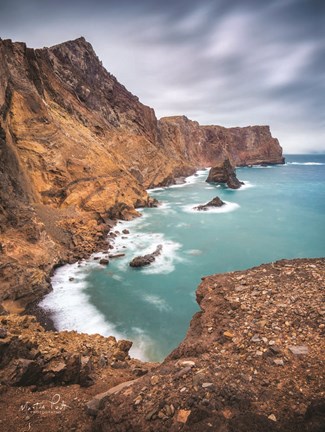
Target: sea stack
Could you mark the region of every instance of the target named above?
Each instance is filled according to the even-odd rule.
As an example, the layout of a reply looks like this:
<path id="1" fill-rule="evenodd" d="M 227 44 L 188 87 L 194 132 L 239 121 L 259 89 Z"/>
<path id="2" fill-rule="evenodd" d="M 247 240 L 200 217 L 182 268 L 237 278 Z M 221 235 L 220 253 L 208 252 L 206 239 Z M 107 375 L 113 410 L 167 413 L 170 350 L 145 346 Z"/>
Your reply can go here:
<path id="1" fill-rule="evenodd" d="M 225 183 L 229 188 L 233 189 L 237 189 L 241 187 L 244 183 L 239 181 L 236 176 L 235 169 L 231 164 L 228 158 L 220 164 L 211 168 L 208 175 L 206 182 Z"/>

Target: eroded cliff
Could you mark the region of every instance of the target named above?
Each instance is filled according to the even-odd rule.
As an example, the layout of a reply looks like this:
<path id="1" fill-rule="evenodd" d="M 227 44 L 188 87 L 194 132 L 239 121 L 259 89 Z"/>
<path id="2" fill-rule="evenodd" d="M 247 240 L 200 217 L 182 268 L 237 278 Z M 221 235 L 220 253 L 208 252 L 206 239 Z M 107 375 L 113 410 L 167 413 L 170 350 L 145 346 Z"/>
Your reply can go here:
<path id="1" fill-rule="evenodd" d="M 23 43 L 14 43 L 10 40 L 0 40 L 0 139 L 1 157 L 0 164 L 1 184 L 0 188 L 1 258 L 0 276 L 2 281 L 0 296 L 6 309 L 23 307 L 49 289 L 48 276 L 54 264 L 86 255 L 103 243 L 110 225 L 108 220 L 118 218 L 128 219 L 138 215 L 135 207 L 151 205 L 145 188 L 173 183 L 176 176 L 192 174 L 200 166 L 212 165 L 227 157 L 236 165 L 266 162 L 282 163 L 282 151 L 277 140 L 272 138 L 268 126 L 226 129 L 219 126 L 202 126 L 184 117 L 174 117 L 157 120 L 152 109 L 143 105 L 110 74 L 105 70 L 90 44 L 83 37 L 50 48 L 30 49 Z M 14 306 L 9 300 L 20 300 Z"/>

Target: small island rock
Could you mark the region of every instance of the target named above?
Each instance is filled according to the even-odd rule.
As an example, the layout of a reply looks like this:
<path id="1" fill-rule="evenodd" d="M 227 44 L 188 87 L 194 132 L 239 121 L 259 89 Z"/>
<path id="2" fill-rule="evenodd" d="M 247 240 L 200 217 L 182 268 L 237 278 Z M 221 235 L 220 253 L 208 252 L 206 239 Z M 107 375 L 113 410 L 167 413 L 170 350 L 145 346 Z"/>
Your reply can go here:
<path id="1" fill-rule="evenodd" d="M 225 159 L 222 164 L 216 166 L 211 168 L 208 175 L 206 182 L 225 183 L 229 188 L 233 189 L 237 189 L 241 187 L 244 183 L 237 179 L 234 167 L 230 163 L 229 159 Z"/>
<path id="2" fill-rule="evenodd" d="M 205 204 L 194 207 L 195 210 L 202 211 L 206 211 L 210 209 L 208 208 L 215 207 L 221 207 L 226 204 L 224 203 L 218 196 L 214 198 L 209 202 Z"/>
<path id="3" fill-rule="evenodd" d="M 144 255 L 145 256 L 138 256 L 133 259 L 130 263 L 130 266 L 133 267 L 140 267 L 148 265 L 155 261 L 156 257 L 160 255 L 162 250 L 162 245 L 158 245 L 156 249 L 153 253 Z"/>

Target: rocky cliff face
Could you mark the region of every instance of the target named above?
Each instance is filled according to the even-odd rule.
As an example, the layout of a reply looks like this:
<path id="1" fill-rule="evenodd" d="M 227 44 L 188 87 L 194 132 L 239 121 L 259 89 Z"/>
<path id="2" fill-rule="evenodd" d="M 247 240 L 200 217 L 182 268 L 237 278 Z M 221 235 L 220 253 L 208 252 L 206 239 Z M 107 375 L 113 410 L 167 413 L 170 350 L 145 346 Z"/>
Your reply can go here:
<path id="1" fill-rule="evenodd" d="M 175 177 L 192 173 L 197 167 L 217 165 L 227 158 L 234 165 L 283 162 L 281 148 L 267 126 L 227 129 L 220 126 L 202 126 L 184 117 L 171 117 L 157 120 L 153 110 L 143 105 L 103 68 L 90 45 L 81 39 L 34 51 L 21 43 L 0 40 L 0 299 L 0 381 L 5 384 L 0 391 L 3 418 L 0 422 L 0 430 L 11 430 L 113 431 L 180 430 L 257 431 L 290 431 L 319 432 L 324 426 L 324 390 L 321 386 L 324 369 L 322 358 L 324 330 L 321 287 L 324 282 L 324 259 L 284 261 L 241 272 L 212 276 L 204 279 L 196 294 L 202 311 L 194 316 L 185 340 L 161 365 L 145 364 L 128 357 L 130 343 L 100 336 L 81 335 L 74 332 L 46 332 L 32 317 L 17 315 L 23 313 L 25 306 L 38 299 L 49 289 L 49 275 L 53 266 L 88 254 L 96 248 L 107 247 L 106 236 L 114 218 L 131 218 L 137 215 L 136 207 L 151 204 L 145 188 L 172 183 Z"/>
<path id="2" fill-rule="evenodd" d="M 277 140 L 272 138 L 268 126 L 228 129 L 218 126 L 202 126 L 184 117 L 173 117 L 157 120 L 152 109 L 143 105 L 110 74 L 105 70 L 90 44 L 82 38 L 52 47 L 34 50 L 27 48 L 24 43 L 14 43 L 9 40 L 0 40 L 0 182 L 1 259 L 0 274 L 2 281 L 0 296 L 2 300 L 19 300 L 18 309 L 48 290 L 48 275 L 54 264 L 88 254 L 105 239 L 110 219 L 121 218 L 127 219 L 137 216 L 136 207 L 151 205 L 145 188 L 173 183 L 176 176 L 192 174 L 199 167 L 213 165 L 227 157 L 235 165 L 258 163 L 282 163 L 282 152 Z"/>
<path id="3" fill-rule="evenodd" d="M 278 140 L 272 137 L 269 126 L 250 126 L 242 128 L 225 128 L 221 126 L 201 126 L 196 122 L 190 120 L 183 116 L 161 118 L 159 122 L 160 137 L 164 145 L 175 158 L 180 154 L 182 160 L 197 167 L 216 165 L 228 158 L 233 166 L 239 166 L 259 164 L 265 163 L 270 164 L 276 164 L 283 163 L 282 149 L 279 144 Z"/>

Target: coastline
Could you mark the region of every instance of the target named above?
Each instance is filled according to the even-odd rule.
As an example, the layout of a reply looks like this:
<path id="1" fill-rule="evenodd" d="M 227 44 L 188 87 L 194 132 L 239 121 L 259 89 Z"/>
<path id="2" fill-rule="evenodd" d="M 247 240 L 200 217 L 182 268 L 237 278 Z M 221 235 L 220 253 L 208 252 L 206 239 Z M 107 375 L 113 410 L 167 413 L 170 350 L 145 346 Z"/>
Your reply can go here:
<path id="1" fill-rule="evenodd" d="M 322 370 L 321 359 L 321 342 L 316 338 L 323 329 L 314 327 L 312 320 L 320 303 L 319 295 L 313 292 L 323 280 L 321 272 L 325 265 L 324 258 L 282 260 L 247 269 L 203 277 L 200 286 L 196 288 L 196 295 L 201 311 L 193 316 L 186 335 L 180 344 L 163 361 L 153 365 L 136 359 L 115 348 L 106 361 L 108 346 L 115 338 L 84 334 L 76 331 L 56 331 L 49 314 L 35 304 L 26 309 L 37 314 L 38 322 L 44 323 L 46 343 L 35 360 L 43 369 L 55 371 L 51 384 L 44 384 L 42 374 L 38 382 L 34 381 L 33 388 L 8 386 L 5 394 L 8 408 L 4 413 L 5 420 L 27 399 L 37 404 L 41 390 L 43 399 L 50 400 L 52 392 L 58 393 L 74 409 L 72 414 L 61 414 L 72 430 L 76 418 L 91 429 L 102 432 L 125 426 L 125 431 L 132 426 L 144 431 L 153 429 L 167 432 L 178 425 L 182 417 L 185 430 L 209 430 L 210 425 L 238 430 L 281 432 L 317 432 L 310 425 L 325 424 L 321 413 L 324 396 L 320 387 Z M 13 331 L 9 324 L 17 318 L 8 316 L 6 328 L 22 341 L 34 342 L 43 334 L 34 328 L 28 317 L 21 317 L 18 322 L 19 333 Z M 79 371 L 76 377 L 62 386 L 57 370 L 65 364 L 68 375 L 74 377 L 67 355 L 72 349 L 79 365 L 88 364 L 87 368 Z M 119 221 L 115 222 L 108 233 L 86 257 L 102 252 L 106 253 Z M 45 428 L 50 415 L 44 415 L 38 420 L 34 413 L 31 417 L 31 426 Z M 13 430 L 21 430 L 25 417 L 17 415 L 13 422 Z M 80 256 L 76 253 L 75 257 L 52 267 L 52 275 L 54 269 L 79 260 Z M 294 355 L 289 348 L 297 345 L 305 354 Z M 27 324 L 38 336 L 25 336 Z M 130 342 L 120 341 L 115 346 L 122 347 Z M 303 392 L 298 391 L 292 382 L 298 383 Z M 93 408 L 94 401 L 101 400 L 99 407 Z M 53 423 L 47 430 L 55 430 L 57 423 Z M 14 355 L 22 358 L 20 347 Z M 11 376 L 5 367 L 3 377 Z M 74 402 L 76 388 L 79 404 Z M 83 387 L 84 383 L 91 382 L 90 387 Z M 271 311 L 275 306 L 281 313 Z M 276 338 L 277 327 L 282 330 Z M 286 296 L 290 288 L 291 296 Z"/>
<path id="2" fill-rule="evenodd" d="M 48 311 L 44 310 L 39 304 L 42 300 L 42 298 L 38 300 L 35 300 L 35 302 L 28 305 L 25 310 L 25 315 L 30 315 L 35 317 L 37 321 L 46 331 L 50 331 L 57 332 L 58 330 L 55 326 L 54 322 L 52 318 L 52 314 Z M 51 288 L 52 290 L 52 285 Z"/>
<path id="3" fill-rule="evenodd" d="M 63 267 L 68 264 L 74 264 L 81 260 L 88 260 L 92 255 L 100 253 L 109 254 L 110 250 L 114 247 L 114 238 L 124 235 L 121 233 L 118 235 L 114 233 L 114 228 L 116 228 L 119 222 L 126 222 L 120 218 L 116 220 L 110 220 L 107 224 L 108 229 L 105 238 L 94 243 L 92 250 L 86 253 L 83 250 L 75 252 L 73 256 L 64 260 L 60 260 L 60 264 L 56 263 L 53 265 L 49 272 L 49 276 L 51 281 L 55 271 L 56 270 Z M 49 290 L 43 295 L 27 305 L 22 315 L 30 315 L 34 316 L 39 324 L 47 331 L 56 332 L 60 331 L 54 323 L 53 312 L 44 308 L 40 304 L 43 299 L 53 291 L 52 283 L 50 282 Z M 161 185 L 147 190 L 148 195 L 150 198 L 150 192 L 163 188 L 182 187 L 188 184 L 187 179 L 192 178 L 197 175 L 197 171 L 207 170 L 204 168 L 199 168 L 193 172 L 195 173 L 185 176 L 176 177 L 174 183 L 170 184 L 168 181 L 166 185 Z M 135 217 L 133 220 L 143 217 L 142 216 L 141 212 L 140 215 Z M 158 207 L 161 205 L 159 202 Z"/>
<path id="4" fill-rule="evenodd" d="M 78 296 L 79 288 L 73 286 L 76 283 L 80 284 L 82 281 L 82 273 L 77 276 L 74 273 L 75 270 L 80 271 L 75 267 L 71 269 L 71 273 L 70 276 L 68 267 L 63 278 L 62 279 L 62 283 L 60 280 L 58 285 L 62 285 L 66 283 L 67 287 L 65 291 L 61 291 L 57 294 L 62 298 L 66 298 L 65 293 L 66 291 L 69 297 L 74 290 L 76 288 L 75 294 L 77 298 Z M 201 182 L 205 179 L 208 173 L 208 168 L 203 169 L 199 168 L 193 175 L 187 177 L 180 182 L 176 182 L 176 184 L 163 187 L 165 190 L 169 189 L 186 187 L 187 185 L 191 185 L 192 183 Z M 92 333 L 95 331 L 95 327 L 92 325 L 89 326 L 90 330 L 84 330 L 83 323 L 81 323 L 79 329 L 78 327 L 80 319 L 77 317 L 75 322 L 78 324 L 74 327 L 70 323 L 74 321 L 69 319 L 75 315 L 73 313 L 74 309 L 74 304 L 71 304 L 68 297 L 67 302 L 69 306 L 71 313 L 69 318 L 67 312 L 67 307 L 65 313 L 68 318 L 67 326 L 66 327 L 63 325 L 62 329 L 77 330 L 75 331 Z M 114 240 L 118 238 L 122 238 L 124 234 L 121 232 L 123 228 L 127 228 L 128 221 L 116 221 L 116 224 L 112 228 L 110 234 L 108 234 L 108 240 L 112 237 L 114 237 Z M 128 241 L 126 239 L 113 244 L 112 242 L 111 246 L 118 249 L 114 249 L 114 253 L 118 253 L 123 252 L 122 248 Z M 82 267 L 90 265 L 90 266 L 95 265 L 98 269 L 102 269 L 103 273 L 106 271 L 104 267 L 98 266 L 99 261 L 97 261 L 90 259 L 87 263 L 83 262 Z M 239 205 L 235 204 L 231 205 L 229 204 L 223 209 L 221 213 L 228 212 L 238 209 Z M 102 320 L 99 324 L 98 331 L 102 334 L 106 336 L 110 334 L 116 336 L 114 332 L 112 333 L 108 333 L 105 328 L 103 332 Z M 153 269 L 151 265 L 142 272 L 145 273 L 152 273 L 156 272 L 156 269 Z M 54 311 L 57 307 L 58 303 L 52 296 L 51 301 L 49 298 L 48 306 L 51 302 L 53 299 Z M 141 216 L 133 219 L 134 223 L 141 222 L 146 215 L 143 217 Z M 76 311 L 80 316 L 80 310 L 85 310 L 85 304 L 82 300 L 82 306 Z M 137 342 L 132 338 L 135 336 L 125 335 L 121 337 Z M 162 187 L 158 187 L 148 191 L 150 194 L 150 191 L 154 192 L 156 190 L 158 191 L 162 189 Z M 106 321 L 108 329 L 111 324 L 108 317 Z M 114 271 L 114 265 L 112 268 L 108 267 L 107 272 Z M 121 229 L 117 223 L 125 223 Z M 132 249 L 132 252 L 134 252 L 134 256 L 140 252 Z M 115 230 L 120 231 L 120 233 L 116 238 Z M 87 308 L 86 316 L 90 318 L 91 317 Z M 95 304 L 89 302 L 92 308 L 96 308 Z M 70 284 L 69 280 L 69 276 L 73 277 L 73 280 Z M 62 314 L 61 317 L 63 316 L 62 322 L 66 322 L 65 318 Z M 163 204 L 161 208 L 162 210 L 167 206 Z M 134 241 L 134 245 L 136 245 L 137 240 L 132 238 Z M 107 253 L 105 248 L 100 251 Z M 97 250 L 92 253 L 96 256 Z M 184 257 L 187 259 L 187 255 L 185 253 Z M 176 193 L 184 194 L 181 191 Z M 132 231 L 132 235 L 137 233 Z M 103 314 L 98 312 L 98 316 Z M 249 181 L 246 187 L 246 189 L 249 185 Z M 217 210 L 217 213 L 220 213 L 220 210 Z M 71 291 L 70 289 L 68 285 L 71 285 Z M 60 314 L 57 319 L 60 320 Z M 152 196 L 156 196 L 153 192 Z M 199 215 L 201 213 L 194 212 Z M 166 212 L 169 210 L 166 207 Z M 160 358 L 163 360 L 164 356 Z M 91 313 L 95 316 L 94 312 Z M 161 242 L 157 240 L 159 244 Z M 122 261 L 125 259 L 123 257 Z M 245 186 L 242 187 L 245 189 Z M 82 271 L 82 268 L 79 269 Z M 213 270 L 210 272 L 213 273 Z M 187 319 L 190 320 L 190 317 Z M 248 266 L 245 268 L 249 268 Z M 81 276 L 79 279 L 79 275 Z M 156 307 L 155 305 L 152 307 Z M 158 210 L 159 212 L 159 205 Z M 120 264 L 124 265 L 123 263 Z M 126 247 L 129 248 L 129 246 Z M 157 358 L 154 359 L 157 360 Z"/>
<path id="5" fill-rule="evenodd" d="M 85 252 L 84 250 L 76 251 L 73 255 L 68 258 L 60 260 L 60 263 L 54 263 L 48 273 L 48 276 L 50 280 L 48 291 L 41 296 L 35 299 L 25 307 L 23 315 L 30 315 L 34 316 L 39 324 L 47 331 L 52 331 L 59 332 L 58 328 L 54 325 L 53 313 L 45 309 L 40 306 L 41 301 L 49 294 L 53 291 L 51 280 L 56 270 L 68 264 L 72 264 L 76 263 L 82 259 L 88 259 L 93 253 L 107 252 L 110 248 L 110 235 L 118 221 L 109 220 L 106 225 L 107 229 L 105 237 L 98 239 L 97 237 L 93 244 L 92 250 Z"/>

